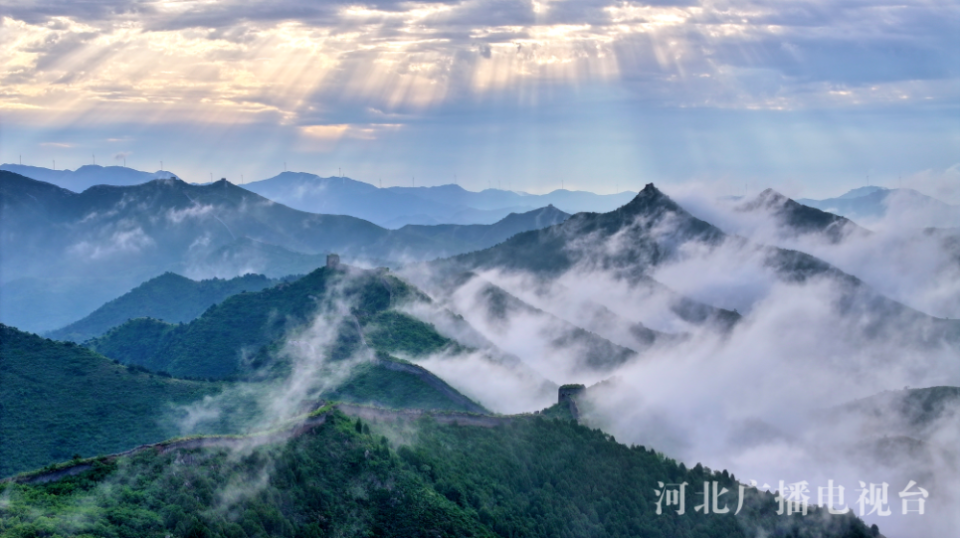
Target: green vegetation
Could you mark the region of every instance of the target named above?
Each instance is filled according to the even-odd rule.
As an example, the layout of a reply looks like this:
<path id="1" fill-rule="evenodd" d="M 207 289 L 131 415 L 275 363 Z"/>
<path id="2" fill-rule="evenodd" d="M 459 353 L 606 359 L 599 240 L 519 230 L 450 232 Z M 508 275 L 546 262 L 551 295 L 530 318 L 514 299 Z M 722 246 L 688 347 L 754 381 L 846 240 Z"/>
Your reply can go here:
<path id="1" fill-rule="evenodd" d="M 140 285 L 124 295 L 105 304 L 86 317 L 45 335 L 49 338 L 82 342 L 101 335 L 130 319 L 149 317 L 172 323 L 188 322 L 196 318 L 212 305 L 222 302 L 226 298 L 239 293 L 260 291 L 276 283 L 262 275 L 249 274 L 231 279 L 221 279 L 215 278 L 198 282 L 173 273 L 167 272 Z"/>
<path id="2" fill-rule="evenodd" d="M 739 486 L 728 472 L 713 472 L 699 465 L 691 470 L 648 449 L 617 444 L 610 435 L 565 421 L 528 418 L 493 427 L 440 425 L 428 417 L 413 423 L 369 423 L 332 412 L 326 422 L 284 443 L 233 452 L 225 448 L 149 450 L 113 461 L 101 461 L 82 474 L 42 485 L 6 484 L 1 486 L 0 535 L 15 537 L 52 536 L 124 537 L 303 537 L 348 536 L 419 537 L 488 536 L 561 537 L 584 536 L 673 538 L 753 536 L 762 532 L 771 536 L 860 538 L 870 535 L 860 520 L 852 516 L 828 516 L 812 506 L 810 516 L 777 516 L 774 496 L 750 490 L 741 514 L 733 516 Z M 731 491 L 723 500 L 733 505 L 730 513 L 704 515 L 693 510 L 697 497 L 688 489 L 686 514 L 655 514 L 656 482 L 700 484 L 713 480 Z"/>
<path id="3" fill-rule="evenodd" d="M 306 328 L 321 308 L 335 313 L 329 322 L 337 324 L 337 338 L 327 350 L 317 350 L 333 362 L 367 353 L 371 360 L 346 369 L 331 367 L 347 377 L 318 397 L 391 407 L 483 411 L 481 407 L 426 370 L 392 357 L 389 352 L 418 355 L 457 345 L 437 334 L 433 327 L 389 308 L 406 299 L 429 299 L 396 278 L 373 271 L 335 271 L 323 268 L 301 279 L 255 292 L 237 294 L 208 309 L 200 318 L 189 323 L 173 324 L 150 318 L 133 319 L 89 342 L 91 350 L 71 343 L 57 342 L 4 327 L 1 402 L 3 406 L 0 476 L 64 460 L 78 454 L 85 457 L 99 453 L 116 452 L 177 435 L 188 404 L 197 402 L 207 395 L 222 394 L 217 403 L 218 417 L 190 427 L 201 433 L 242 432 L 255 416 L 265 391 L 281 389 L 282 379 L 291 374 L 292 358 L 282 351 L 288 336 Z M 332 309 L 334 305 L 350 305 L 346 311 Z"/>
<path id="4" fill-rule="evenodd" d="M 101 339 L 94 349 L 99 353 L 108 357 L 124 357 L 124 363 L 144 367 L 152 366 L 150 360 L 154 355 L 166 336 L 177 326 L 154 318 L 137 318 L 128 321 L 120 327 L 109 330 L 106 337 Z M 163 371 L 154 367 L 154 371 Z"/>
<path id="5" fill-rule="evenodd" d="M 372 329 L 366 336 L 368 343 L 375 349 L 393 353 L 401 353 L 415 356 L 436 352 L 446 348 L 460 349 L 459 344 L 438 334 L 434 327 L 410 316 L 396 311 L 384 311 L 371 318 L 369 324 Z"/>
<path id="6" fill-rule="evenodd" d="M 381 353 L 378 361 L 361 365 L 355 368 L 347 380 L 329 393 L 324 394 L 324 398 L 333 400 L 372 404 L 388 408 L 405 408 L 481 412 L 486 410 L 461 394 L 425 369 L 421 367 L 395 360 Z"/>
<path id="7" fill-rule="evenodd" d="M 89 342 L 90 348 L 126 364 L 134 364 L 180 377 L 211 379 L 256 378 L 287 373 L 281 348 L 285 338 L 305 328 L 321 313 L 337 326 L 338 336 L 327 357 L 336 360 L 347 358 L 365 345 L 377 351 L 415 355 L 429 353 L 456 344 L 438 334 L 432 326 L 391 309 L 406 300 L 430 300 L 419 291 L 391 275 L 356 269 L 340 271 L 323 267 L 294 282 L 281 284 L 255 293 L 241 293 L 211 307 L 197 319 L 187 324 L 174 325 L 152 320 L 132 320 Z"/>
<path id="8" fill-rule="evenodd" d="M 0 325 L 0 420 L 0 477 L 70 459 L 75 455 L 83 457 L 123 451 L 145 443 L 154 443 L 179 434 L 188 406 L 208 396 L 219 395 L 216 407 L 221 411 L 219 415 L 194 425 L 195 431 L 203 433 L 230 433 L 243 431 L 252 424 L 257 424 L 259 398 L 271 391 L 281 390 L 274 379 L 253 383 L 206 382 L 171 378 L 168 374 L 152 372 L 139 365 L 124 366 L 75 344 L 54 341 Z M 374 360 L 354 367 L 342 383 L 319 395 L 324 400 L 339 400 L 397 408 L 433 409 L 481 412 L 485 410 L 423 368 L 395 359 L 381 351 Z M 131 322 L 163 327 L 163 322 L 143 319 Z"/>
<path id="9" fill-rule="evenodd" d="M 76 344 L 57 342 L 0 324 L 0 477 L 71 458 L 75 454 L 85 457 L 129 449 L 139 444 L 158 441 L 179 433 L 172 421 L 171 404 L 184 404 L 219 392 L 224 385 L 174 379 L 154 374 L 139 368 L 127 368 Z"/>

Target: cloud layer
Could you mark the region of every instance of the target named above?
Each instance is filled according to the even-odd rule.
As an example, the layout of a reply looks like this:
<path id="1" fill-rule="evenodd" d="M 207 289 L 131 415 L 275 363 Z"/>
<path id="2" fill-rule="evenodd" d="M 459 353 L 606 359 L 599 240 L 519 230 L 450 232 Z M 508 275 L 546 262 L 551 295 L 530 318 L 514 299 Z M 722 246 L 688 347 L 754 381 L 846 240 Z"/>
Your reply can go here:
<path id="1" fill-rule="evenodd" d="M 805 161 L 828 162 L 828 169 L 877 166 L 879 157 L 866 158 L 864 146 L 898 147 L 907 172 L 956 165 L 956 154 L 939 147 L 958 135 L 955 126 L 933 126 L 938 110 L 955 106 L 960 8 L 940 3 L 864 1 L 549 1 L 476 0 L 424 2 L 137 2 L 120 0 L 77 4 L 51 1 L 19 2 L 5 10 L 0 35 L 0 105 L 16 150 L 44 166 L 60 155 L 62 168 L 97 151 L 108 156 L 133 151 L 131 164 L 149 169 L 176 152 L 186 177 L 201 181 L 213 159 L 235 177 L 244 172 L 224 165 L 224 150 L 257 149 L 248 158 L 271 156 L 278 171 L 286 154 L 333 153 L 342 166 L 376 151 L 380 162 L 402 158 L 388 153 L 399 144 L 407 162 L 420 160 L 421 177 L 443 175 L 448 183 L 458 168 L 466 182 L 477 174 L 478 186 L 505 172 L 481 167 L 495 158 L 528 190 L 539 190 L 534 177 L 572 169 L 583 185 L 597 171 L 626 181 L 628 168 L 683 177 L 706 173 L 804 172 Z M 932 134 L 945 128 L 934 147 L 908 149 L 898 140 L 915 132 Z M 543 162 L 542 153 L 560 148 L 570 158 L 555 169 Z M 657 118 L 658 110 L 725 111 L 733 116 L 698 114 Z M 400 166 L 377 169 L 364 163 L 348 168 L 372 174 L 398 175 Z M 416 145 L 454 150 L 451 156 L 409 153 Z M 677 149 L 667 156 L 656 149 L 636 155 L 638 146 L 659 144 Z M 164 126 L 163 141 L 149 140 L 144 125 Z M 819 111 L 813 118 L 777 116 L 787 112 Z M 247 180 L 258 178 L 253 166 L 247 164 Z M 299 161 L 316 167 L 320 161 L 303 156 Z M 179 146 L 169 138 L 195 137 Z M 879 120 L 869 114 L 887 110 Z"/>
<path id="2" fill-rule="evenodd" d="M 223 115 L 265 115 L 307 127 L 328 126 L 331 135 L 350 135 L 333 127 L 391 124 L 426 107 L 460 106 L 490 99 L 537 101 L 555 85 L 578 85 L 614 79 L 639 97 L 676 105 L 763 109 L 917 101 L 949 101 L 955 90 L 957 51 L 952 45 L 960 9 L 923 2 L 632 2 L 598 1 L 585 2 L 468 0 L 461 2 L 239 2 L 193 3 L 173 2 L 17 3 L 4 17 L 3 107 L 11 111 L 39 107 L 76 112 L 82 102 L 122 115 L 132 113 L 147 100 L 168 115 L 203 112 L 212 120 L 224 120 Z"/>

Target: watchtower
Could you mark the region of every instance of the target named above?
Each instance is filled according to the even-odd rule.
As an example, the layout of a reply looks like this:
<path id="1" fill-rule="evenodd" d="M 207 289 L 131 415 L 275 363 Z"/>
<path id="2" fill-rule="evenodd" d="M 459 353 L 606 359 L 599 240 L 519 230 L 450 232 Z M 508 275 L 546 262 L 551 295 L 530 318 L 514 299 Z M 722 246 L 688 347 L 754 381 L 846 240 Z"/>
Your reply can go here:
<path id="1" fill-rule="evenodd" d="M 584 393 L 586 387 L 582 384 L 565 384 L 560 387 L 558 391 L 558 403 L 561 403 L 574 400 Z"/>
<path id="2" fill-rule="evenodd" d="M 340 258 L 338 254 L 332 253 L 327 255 L 326 260 L 326 268 L 337 269 L 340 263 Z"/>

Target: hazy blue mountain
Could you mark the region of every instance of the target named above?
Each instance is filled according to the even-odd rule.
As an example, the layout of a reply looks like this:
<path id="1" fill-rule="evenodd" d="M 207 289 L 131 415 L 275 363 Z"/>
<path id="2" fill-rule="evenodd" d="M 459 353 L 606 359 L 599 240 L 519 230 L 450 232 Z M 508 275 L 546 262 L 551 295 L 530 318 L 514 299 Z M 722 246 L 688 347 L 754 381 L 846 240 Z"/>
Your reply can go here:
<path id="1" fill-rule="evenodd" d="M 553 354 L 571 354 L 577 368 L 593 371 L 610 370 L 638 357 L 656 342 L 667 342 L 676 337 L 648 329 L 639 323 L 633 324 L 634 339 L 629 346 L 618 345 L 599 335 L 528 304 L 500 287 L 484 281 L 476 290 L 473 299 L 474 308 L 478 308 L 480 313 L 474 312 L 463 313 L 469 321 L 472 317 L 485 318 L 477 321 L 492 326 L 507 326 L 521 319 L 525 330 L 538 333 L 529 335 L 544 339 Z M 458 281 L 465 283 L 466 277 Z"/>
<path id="2" fill-rule="evenodd" d="M 450 262 L 468 268 L 497 268 L 516 269 L 545 274 L 561 274 L 580 262 L 592 267 L 626 272 L 637 277 L 672 254 L 672 250 L 687 241 L 697 241 L 708 244 L 719 244 L 726 237 L 722 231 L 706 222 L 692 216 L 650 183 L 628 203 L 608 213 L 577 213 L 561 224 L 520 234 L 495 247 L 454 257 Z M 670 218 L 670 242 L 659 242 L 652 232 L 656 226 Z M 621 247 L 613 251 L 597 247 L 615 234 L 622 234 Z M 576 243 L 582 244 L 572 249 Z"/>
<path id="3" fill-rule="evenodd" d="M 607 195 L 561 189 L 542 195 L 491 188 L 479 192 L 469 191 L 452 184 L 430 187 L 395 187 L 379 188 L 371 184 L 344 177 L 324 177 L 302 172 L 284 172 L 274 177 L 244 184 L 245 189 L 295 209 L 312 213 L 354 216 L 391 229 L 399 228 L 407 224 L 429 225 L 438 224 L 492 224 L 512 213 L 522 213 L 551 204 L 568 213 L 584 211 L 609 211 L 627 202 L 633 195 L 629 192 Z M 95 185 L 129 186 L 179 176 L 168 171 L 146 172 L 120 166 L 85 165 L 75 170 L 53 170 L 48 168 L 7 163 L 0 166 L 0 170 L 5 170 L 79 192 Z"/>
<path id="4" fill-rule="evenodd" d="M 935 386 L 917 389 L 891 390 L 823 410 L 813 416 L 820 437 L 841 440 L 848 457 L 863 469 L 887 468 L 895 470 L 902 480 L 923 480 L 930 488 L 949 487 L 955 480 L 951 472 L 943 473 L 944 469 L 956 469 L 960 462 L 955 441 L 960 433 L 960 386 Z"/>
<path id="5" fill-rule="evenodd" d="M 953 260 L 960 264 L 960 228 L 928 228 L 923 231 L 924 235 L 938 239 L 941 245 L 950 255 Z"/>
<path id="6" fill-rule="evenodd" d="M 612 210 L 629 201 L 633 196 L 633 192 L 627 191 L 615 194 L 602 195 L 584 191 L 572 191 L 564 189 L 558 189 L 545 194 L 539 195 L 516 191 L 489 188 L 479 192 L 469 191 L 457 185 L 448 184 L 434 187 L 408 187 L 402 186 L 390 187 L 386 189 L 398 193 L 409 193 L 425 199 L 450 205 L 468 207 L 480 210 L 491 210 L 510 207 L 541 207 L 547 205 L 553 205 L 566 212 L 573 213 L 586 211 L 591 212 L 603 212 Z"/>
<path id="7" fill-rule="evenodd" d="M 96 185 L 128 186 L 141 184 L 155 179 L 177 177 L 174 173 L 162 170 L 154 172 L 145 172 L 122 166 L 85 165 L 73 170 L 66 169 L 55 170 L 42 167 L 5 163 L 0 166 L 0 170 L 13 172 L 35 180 L 47 182 L 76 192 L 80 192 Z"/>
<path id="8" fill-rule="evenodd" d="M 594 269 L 610 270 L 631 278 L 641 279 L 654 267 L 671 259 L 684 243 L 693 242 L 715 247 L 729 239 L 743 242 L 742 238 L 727 235 L 717 227 L 693 216 L 652 184 L 648 185 L 626 205 L 607 213 L 578 213 L 561 224 L 519 234 L 495 247 L 456 256 L 439 264 L 470 268 L 498 268 L 519 270 L 548 275 L 560 274 L 578 264 Z M 827 272 L 842 274 L 825 262 L 803 253 L 767 247 L 768 263 L 789 280 L 801 280 Z M 618 249 L 604 249 L 600 245 L 617 235 Z"/>
<path id="9" fill-rule="evenodd" d="M 6 171 L 0 171 L 0 257 L 5 298 L 0 320 L 26 330 L 43 331 L 59 328 L 88 314 L 103 303 L 164 272 L 171 271 L 195 277 L 231 277 L 254 271 L 274 277 L 292 273 L 306 273 L 322 264 L 325 253 L 337 252 L 349 259 L 363 259 L 380 266 L 387 260 L 430 259 L 498 244 L 515 233 L 558 221 L 566 215 L 551 209 L 513 216 L 491 227 L 414 227 L 404 230 L 387 230 L 367 221 L 349 216 L 311 214 L 289 208 L 222 180 L 209 185 L 192 185 L 176 179 L 156 180 L 133 186 L 96 186 L 79 193 Z M 21 290 L 7 290 L 14 281 Z M 25 291 L 36 290 L 39 296 Z"/>
<path id="10" fill-rule="evenodd" d="M 546 207 L 525 212 L 520 214 L 510 213 L 500 220 L 490 225 L 479 224 L 461 225 L 454 224 L 422 225 L 405 225 L 396 232 L 414 236 L 419 236 L 450 245 L 460 245 L 463 251 L 477 250 L 497 244 L 519 233 L 542 228 L 564 222 L 570 215 L 550 205 Z"/>
<path id="11" fill-rule="evenodd" d="M 286 207 L 223 180 L 207 185 L 192 185 L 176 179 L 165 179 L 128 187 L 95 186 L 79 194 L 8 172 L 0 172 L 0 203 L 3 209 L 3 244 L 10 247 L 3 263 L 9 266 L 12 259 L 25 262 L 33 249 L 38 254 L 60 251 L 94 262 L 135 252 L 137 262 L 155 267 L 181 262 L 186 257 L 210 253 L 243 237 L 302 253 L 316 254 L 334 251 L 354 257 L 387 258 L 401 256 L 407 259 L 449 255 L 496 244 L 519 232 L 560 222 L 569 216 L 551 207 L 509 216 L 490 226 L 410 226 L 391 231 L 352 216 L 311 214 Z M 36 275 L 50 269 L 47 259 L 37 263 L 6 268 L 5 279 Z"/>
<path id="12" fill-rule="evenodd" d="M 863 197 L 874 193 L 889 190 L 885 188 L 877 186 L 866 186 L 853 189 L 836 198 L 843 199 L 849 199 Z"/>
<path id="13" fill-rule="evenodd" d="M 245 188 L 288 206 L 310 212 L 352 215 L 369 220 L 382 226 L 398 228 L 406 224 L 486 224 L 496 222 L 510 213 L 523 212 L 551 204 L 568 214 L 580 211 L 608 211 L 628 201 L 633 194 L 600 195 L 581 191 L 558 190 L 544 195 L 535 195 L 498 189 L 489 189 L 479 192 L 468 191 L 457 185 L 446 185 L 431 187 L 395 187 L 381 188 L 345 177 L 320 177 L 309 173 L 284 172 L 272 178 L 245 184 Z"/>
<path id="14" fill-rule="evenodd" d="M 909 326 L 907 334 L 919 344 L 937 346 L 945 339 L 955 345 L 960 341 L 960 322 L 932 317 L 878 294 L 856 277 L 844 273 L 823 260 L 798 251 L 751 244 L 743 238 L 728 235 L 709 223 L 696 218 L 649 183 L 631 202 L 610 213 L 579 213 L 558 225 L 519 234 L 496 246 L 435 262 L 436 269 L 454 272 L 489 269 L 527 272 L 545 278 L 555 277 L 575 267 L 587 270 L 601 270 L 642 284 L 657 285 L 649 275 L 654 268 L 675 258 L 685 243 L 694 243 L 703 248 L 717 248 L 723 245 L 754 249 L 763 256 L 764 262 L 783 282 L 800 283 L 815 278 L 827 278 L 837 283 L 842 291 L 835 306 L 851 319 L 859 320 L 855 329 L 871 336 L 880 337 Z M 704 306 L 685 298 L 679 298 L 672 311 L 687 321 L 720 319 L 726 327 L 740 318 L 736 313 Z M 615 236 L 617 249 L 603 248 Z"/>
<path id="15" fill-rule="evenodd" d="M 910 221 L 903 224 L 917 228 L 944 226 L 956 226 L 960 221 L 960 207 L 946 203 L 909 188 L 891 189 L 873 186 L 854 189 L 838 197 L 820 200 L 808 199 L 797 199 L 801 204 L 846 217 L 855 221 L 867 223 L 881 219 L 887 215 L 890 210 L 895 210 L 898 217 L 902 215 L 910 215 Z"/>
<path id="16" fill-rule="evenodd" d="M 134 318 L 151 317 L 171 323 L 189 322 L 199 316 L 212 305 L 238 293 L 259 291 L 278 282 L 257 274 L 248 274 L 228 280 L 216 279 L 197 281 L 169 272 L 145 282 L 124 295 L 105 304 L 83 319 L 46 334 L 48 338 L 81 342 L 101 335 L 110 329 Z"/>
<path id="17" fill-rule="evenodd" d="M 782 231 L 793 235 L 820 234 L 826 237 L 832 242 L 836 243 L 853 234 L 864 234 L 869 232 L 849 219 L 799 203 L 773 190 L 768 188 L 752 199 L 737 206 L 738 211 L 751 212 L 762 211 L 774 217 L 780 223 Z"/>
<path id="18" fill-rule="evenodd" d="M 306 274 L 325 264 L 326 254 L 307 254 L 291 250 L 280 246 L 246 237 L 242 237 L 228 243 L 204 256 L 193 261 L 190 269 L 197 274 L 225 278 L 250 273 L 263 274 L 271 278 L 279 278 L 287 275 Z M 385 261 L 377 265 L 388 265 Z"/>
<path id="19" fill-rule="evenodd" d="M 960 411 L 960 387 L 943 386 L 924 388 L 887 391 L 831 408 L 824 412 L 824 417 L 839 422 L 855 417 L 883 424 L 883 431 L 871 431 L 875 435 L 903 435 L 921 439 L 927 439 L 931 433 L 931 426 L 937 426 L 938 421 L 945 419 L 950 420 L 954 427 L 960 427 L 956 420 Z"/>
<path id="20" fill-rule="evenodd" d="M 390 232 L 354 217 L 313 215 L 287 208 L 223 181 L 209 186 L 194 186 L 175 179 L 157 180 L 132 187 L 96 186 L 79 193 L 0 170 L 0 262 L 4 299 L 0 315 L 5 323 L 33 331 L 53 330 L 88 315 L 103 303 L 126 292 L 146 280 L 168 271 L 200 276 L 190 269 L 223 246 L 245 237 L 313 254 L 357 247 L 351 252 L 363 256 L 364 248 Z M 393 244 L 407 252 L 415 249 L 399 240 Z M 27 289 L 39 290 L 39 296 L 20 292 Z"/>
<path id="21" fill-rule="evenodd" d="M 485 210 L 470 208 L 460 208 L 451 213 L 430 214 L 426 213 L 401 215 L 382 224 L 385 228 L 395 229 L 408 225 L 431 225 L 454 224 L 466 225 L 475 224 L 492 224 L 504 218 L 512 213 L 521 213 L 530 211 L 530 207 L 522 206 Z"/>
<path id="22" fill-rule="evenodd" d="M 453 213 L 456 208 L 408 194 L 396 193 L 345 177 L 331 177 L 323 178 L 313 174 L 298 172 L 284 172 L 275 177 L 245 184 L 244 188 L 290 207 L 314 213 L 349 215 L 368 220 L 381 226 L 404 215 L 420 215 L 443 216 Z"/>

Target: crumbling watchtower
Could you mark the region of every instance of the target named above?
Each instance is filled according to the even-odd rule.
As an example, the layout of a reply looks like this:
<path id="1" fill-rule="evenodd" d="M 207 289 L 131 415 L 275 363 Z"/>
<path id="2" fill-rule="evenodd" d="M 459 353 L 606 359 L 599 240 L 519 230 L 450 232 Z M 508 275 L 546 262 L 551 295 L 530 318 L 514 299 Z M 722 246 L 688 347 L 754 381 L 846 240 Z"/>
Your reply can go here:
<path id="1" fill-rule="evenodd" d="M 558 404 L 567 406 L 574 420 L 579 422 L 580 412 L 579 407 L 576 400 L 585 393 L 586 387 L 582 384 L 565 384 L 560 387 L 558 391 Z"/>
<path id="2" fill-rule="evenodd" d="M 326 260 L 326 267 L 332 269 L 338 269 L 340 262 L 340 258 L 338 254 L 332 253 L 327 255 Z"/>
<path id="3" fill-rule="evenodd" d="M 563 403 L 567 401 L 573 401 L 585 392 L 586 388 L 583 384 L 565 384 L 560 387 L 558 393 L 558 403 Z"/>

